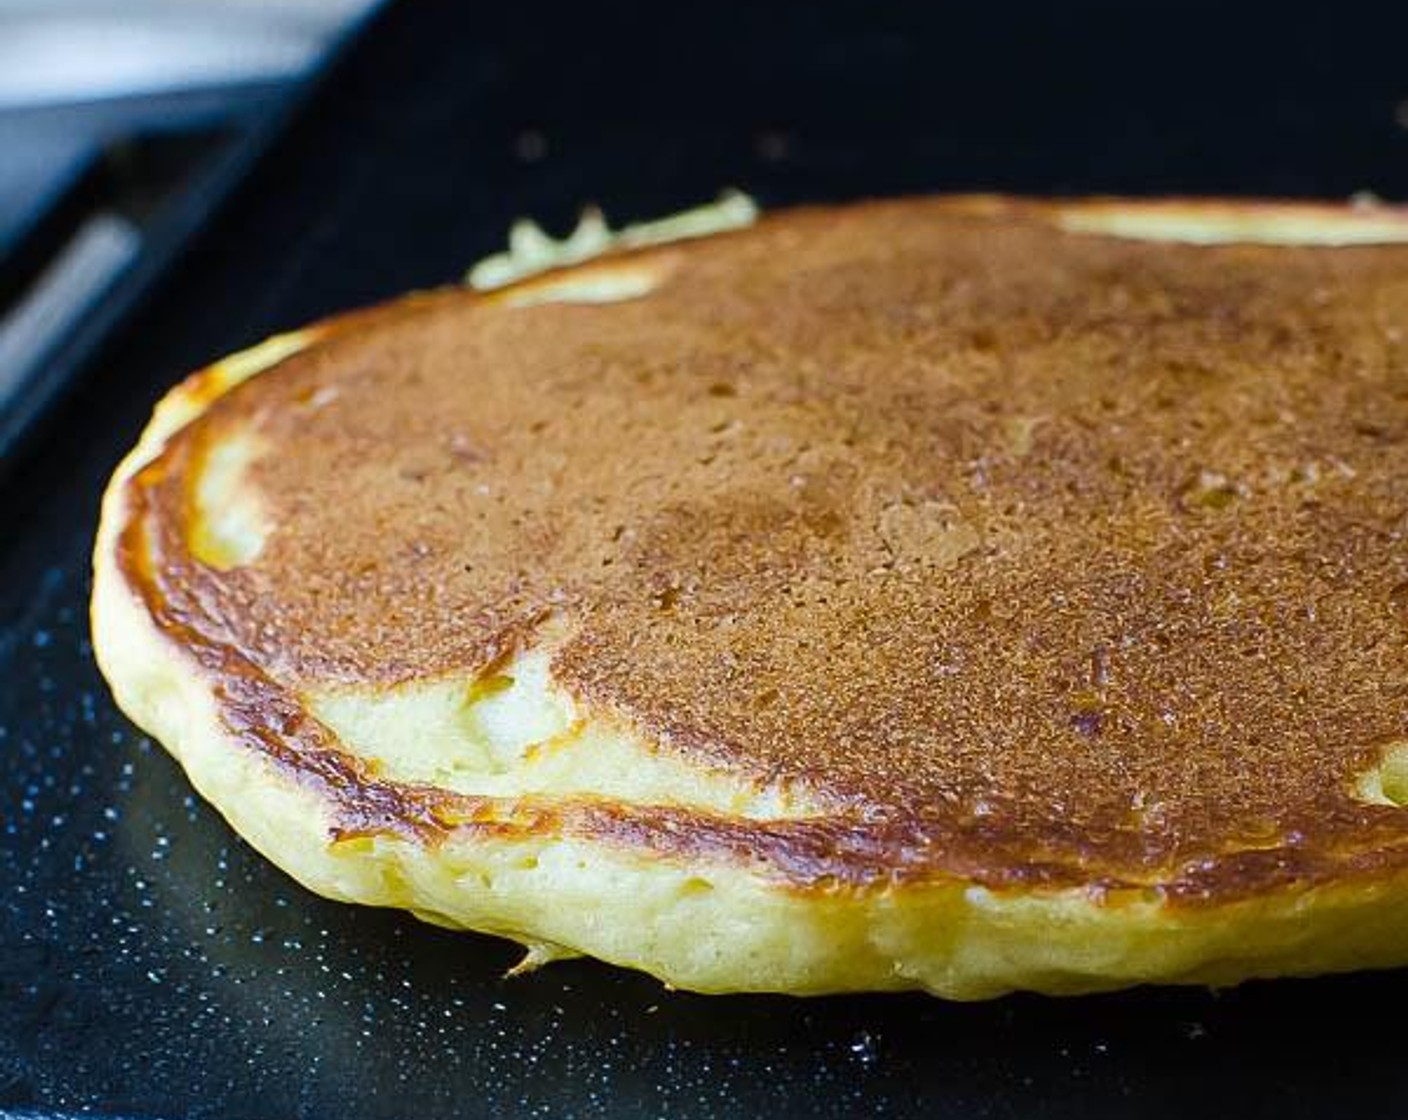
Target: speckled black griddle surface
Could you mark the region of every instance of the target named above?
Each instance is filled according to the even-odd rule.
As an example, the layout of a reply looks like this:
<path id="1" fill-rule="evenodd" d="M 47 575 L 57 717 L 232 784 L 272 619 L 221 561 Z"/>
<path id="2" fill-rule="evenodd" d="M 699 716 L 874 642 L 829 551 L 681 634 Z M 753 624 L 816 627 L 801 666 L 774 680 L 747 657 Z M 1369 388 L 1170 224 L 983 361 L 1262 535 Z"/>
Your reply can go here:
<path id="1" fill-rule="evenodd" d="M 1408 84 L 1399 65 L 1405 11 L 1262 19 L 1209 4 L 890 10 L 865 5 L 695 22 L 657 8 L 644 23 L 582 12 L 486 15 L 484 6 L 406 2 L 376 24 L 261 171 L 88 382 L 35 455 L 9 472 L 0 495 L 0 1116 L 284 1117 L 593 1116 L 1186 1116 L 1198 1110 L 1286 1116 L 1399 1113 L 1397 1014 L 1408 999 L 1408 973 L 1252 986 L 1233 992 L 1159 991 L 1063 1002 L 1024 998 L 964 1007 L 918 997 L 709 999 L 667 992 L 652 980 L 581 961 L 508 982 L 499 978 L 516 953 L 500 941 L 433 930 L 401 915 L 342 907 L 311 896 L 251 852 L 191 790 L 176 766 L 116 713 L 91 662 L 86 636 L 87 555 L 101 484 L 160 392 L 183 372 L 231 349 L 326 312 L 446 280 L 500 243 L 510 219 L 526 211 L 562 228 L 579 202 L 595 199 L 619 216 L 653 216 L 738 184 L 770 204 L 956 188 L 1345 195 L 1360 188 L 1408 198 Z"/>

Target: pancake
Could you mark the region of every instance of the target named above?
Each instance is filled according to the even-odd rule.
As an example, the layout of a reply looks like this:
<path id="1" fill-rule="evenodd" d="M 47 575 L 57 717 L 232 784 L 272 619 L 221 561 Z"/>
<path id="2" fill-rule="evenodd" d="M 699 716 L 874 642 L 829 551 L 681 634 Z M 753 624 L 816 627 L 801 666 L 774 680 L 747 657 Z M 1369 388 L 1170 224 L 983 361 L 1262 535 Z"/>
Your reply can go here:
<path id="1" fill-rule="evenodd" d="M 1408 963 L 1408 213 L 1389 207 L 1195 201 L 1036 201 L 969 196 L 787 211 L 741 231 L 606 256 L 484 292 L 427 292 L 282 336 L 193 375 L 168 395 L 106 491 L 95 554 L 92 630 L 98 659 L 121 707 L 179 758 L 193 782 L 251 844 L 315 892 L 523 941 L 530 964 L 583 953 L 702 992 L 920 989 L 965 1000 L 1021 989 L 1068 994 L 1149 982 L 1212 983 Z"/>

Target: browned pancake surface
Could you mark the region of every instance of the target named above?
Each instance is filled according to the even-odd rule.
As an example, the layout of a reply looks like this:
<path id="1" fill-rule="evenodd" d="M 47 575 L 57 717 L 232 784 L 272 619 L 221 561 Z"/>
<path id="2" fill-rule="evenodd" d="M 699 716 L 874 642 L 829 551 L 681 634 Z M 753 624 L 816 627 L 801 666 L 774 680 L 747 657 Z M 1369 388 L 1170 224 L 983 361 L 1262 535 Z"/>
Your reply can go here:
<path id="1" fill-rule="evenodd" d="M 665 749 L 771 781 L 804 784 L 836 807 L 837 849 L 863 848 L 869 865 L 1004 881 L 1048 862 L 1092 883 L 1183 883 L 1189 891 L 1230 894 L 1278 879 L 1399 860 L 1408 831 L 1399 809 L 1356 799 L 1354 777 L 1408 730 L 1408 247 L 1181 246 L 1066 233 L 1020 206 L 985 213 L 913 202 L 791 214 L 750 231 L 641 255 L 665 277 L 653 293 L 618 303 L 518 307 L 455 292 L 363 318 L 220 399 L 166 454 L 186 454 L 233 426 L 253 426 L 269 448 L 250 473 L 274 529 L 254 563 L 225 572 L 182 565 L 228 642 L 281 681 L 389 682 L 481 669 L 551 620 L 570 636 L 554 662 L 559 679 L 580 697 L 658 734 Z"/>

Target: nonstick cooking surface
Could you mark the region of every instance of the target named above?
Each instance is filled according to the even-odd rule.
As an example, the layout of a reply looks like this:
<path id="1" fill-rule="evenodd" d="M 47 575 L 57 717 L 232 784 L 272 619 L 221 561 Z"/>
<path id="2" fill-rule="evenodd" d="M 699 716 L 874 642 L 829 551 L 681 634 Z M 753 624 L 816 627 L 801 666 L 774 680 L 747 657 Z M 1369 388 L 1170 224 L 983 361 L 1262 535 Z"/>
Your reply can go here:
<path id="1" fill-rule="evenodd" d="M 6 471 L 0 506 L 0 1115 L 200 1117 L 673 1116 L 1187 1116 L 1194 1113 L 1388 1115 L 1399 1111 L 1397 1013 L 1408 998 L 1408 972 L 1246 986 L 1235 991 L 1156 990 L 1061 1002 L 1025 996 L 972 1006 L 921 997 L 709 998 L 669 992 L 649 978 L 579 961 L 505 981 L 517 950 L 495 939 L 441 932 L 400 914 L 341 906 L 310 895 L 247 848 L 193 792 L 173 762 L 117 714 L 93 665 L 86 633 L 87 558 L 101 485 L 161 391 L 186 371 L 271 332 L 335 310 L 456 278 L 467 264 L 500 246 L 512 218 L 531 213 L 562 233 L 580 204 L 595 200 L 620 219 L 656 216 L 739 185 L 770 205 L 944 189 L 1346 195 L 1359 190 L 1408 197 L 1408 77 L 1399 65 L 1406 13 L 1263 17 L 1210 4 L 828 7 L 727 17 L 721 8 L 657 6 L 644 23 L 579 9 L 487 13 L 481 5 L 405 1 L 376 21 L 244 190 L 94 370 L 33 455 Z"/>

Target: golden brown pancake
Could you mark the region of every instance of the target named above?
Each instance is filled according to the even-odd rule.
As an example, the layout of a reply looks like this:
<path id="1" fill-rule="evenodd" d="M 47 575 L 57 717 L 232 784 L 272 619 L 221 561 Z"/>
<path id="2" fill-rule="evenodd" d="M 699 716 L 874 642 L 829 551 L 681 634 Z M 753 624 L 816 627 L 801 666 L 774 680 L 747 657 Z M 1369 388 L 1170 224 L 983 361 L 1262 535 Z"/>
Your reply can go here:
<path id="1" fill-rule="evenodd" d="M 967 196 L 785 212 L 743 232 L 608 257 L 491 292 L 439 291 L 330 321 L 203 371 L 172 392 L 108 490 L 95 561 L 94 644 L 121 705 L 179 756 L 197 784 L 254 844 L 316 891 L 519 938 L 545 957 L 585 952 L 703 991 L 917 988 L 966 999 L 1022 988 L 1067 993 L 1152 980 L 1212 982 L 1408 962 L 1408 288 L 1408 216 L 1396 210 L 1261 203 L 1043 203 Z"/>

